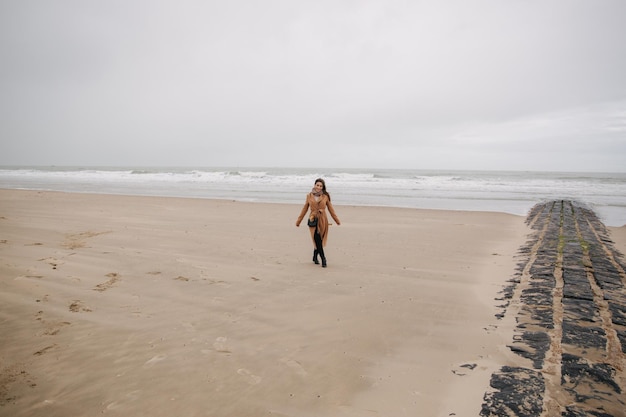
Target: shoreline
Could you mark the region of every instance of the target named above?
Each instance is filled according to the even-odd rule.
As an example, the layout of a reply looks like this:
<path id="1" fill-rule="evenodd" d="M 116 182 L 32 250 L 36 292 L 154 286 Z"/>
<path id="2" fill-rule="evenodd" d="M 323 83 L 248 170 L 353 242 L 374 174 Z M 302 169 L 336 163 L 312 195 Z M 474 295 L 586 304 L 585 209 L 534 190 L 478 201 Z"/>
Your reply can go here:
<path id="1" fill-rule="evenodd" d="M 225 197 L 193 195 L 189 196 L 174 194 L 144 194 L 133 192 L 108 192 L 43 189 L 17 188 L 4 188 L 0 187 L 0 191 L 17 191 L 32 192 L 76 194 L 99 195 L 117 197 L 136 197 L 159 198 L 190 199 L 197 199 L 202 200 L 235 202 L 251 204 L 302 205 L 300 201 L 289 200 L 275 201 L 270 201 L 256 200 L 250 197 Z M 455 199 L 451 199 L 448 203 L 438 207 L 436 204 L 431 207 L 419 207 L 396 205 L 345 203 L 338 203 L 342 206 L 347 207 L 382 208 L 389 209 L 424 210 L 463 212 L 492 213 L 506 214 L 516 216 L 526 217 L 535 204 L 538 204 L 549 200 L 543 199 L 539 199 L 535 202 L 527 202 L 514 204 L 509 209 L 499 208 L 491 210 L 481 207 L 473 208 L 453 208 Z M 602 215 L 607 216 L 617 222 L 615 219 L 624 217 L 615 213 L 615 207 L 609 207 L 597 206 L 591 203 L 582 203 L 586 206 L 595 211 L 608 228 L 615 229 L 626 227 L 626 223 L 621 224 L 617 223 L 608 226 L 607 220 Z M 571 198 L 563 198 L 566 200 L 571 200 Z"/>
<path id="2" fill-rule="evenodd" d="M 133 195 L 205 198 L 267 203 L 300 203 L 314 179 L 321 176 L 331 181 L 333 194 L 337 196 L 337 203 L 348 205 L 449 210 L 500 212 L 526 216 L 536 203 L 556 200 L 573 200 L 586 203 L 610 226 L 626 226 L 626 173 L 505 171 L 421 170 L 383 169 L 336 169 L 314 170 L 306 168 L 267 168 L 154 167 L 147 169 L 136 167 L 85 167 L 81 168 L 61 167 L 47 169 L 39 167 L 26 172 L 10 170 L 0 174 L 0 188 L 103 193 L 115 195 Z"/>
<path id="3" fill-rule="evenodd" d="M 478 415 L 492 372 L 502 365 L 519 364 L 522 360 L 508 350 L 515 324 L 511 319 L 497 320 L 497 296 L 515 272 L 518 250 L 530 232 L 521 216 L 490 212 L 475 212 L 336 205 L 342 226 L 331 226 L 327 251 L 329 266 L 325 271 L 311 263 L 312 246 L 306 228 L 293 226 L 301 205 L 189 198 L 130 196 L 11 190 L 0 190 L 1 266 L 0 321 L 5 338 L 0 347 L 3 373 L 0 385 L 2 407 L 14 416 L 94 415 L 228 415 L 335 416 L 354 417 L 374 412 L 386 415 Z M 616 247 L 624 249 L 624 240 L 617 239 Z"/>

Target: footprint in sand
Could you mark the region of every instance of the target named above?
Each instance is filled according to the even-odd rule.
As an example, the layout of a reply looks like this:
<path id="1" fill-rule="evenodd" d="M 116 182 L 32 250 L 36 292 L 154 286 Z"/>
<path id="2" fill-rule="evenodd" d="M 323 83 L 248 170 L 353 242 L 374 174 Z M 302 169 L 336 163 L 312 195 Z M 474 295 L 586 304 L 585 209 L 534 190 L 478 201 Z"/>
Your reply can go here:
<path id="1" fill-rule="evenodd" d="M 145 368 L 149 368 L 153 366 L 157 363 L 162 361 L 167 358 L 167 355 L 163 354 L 159 355 L 157 355 L 152 358 L 144 363 L 143 367 Z"/>
<path id="2" fill-rule="evenodd" d="M 223 353 L 231 353 L 231 352 L 228 348 L 227 341 L 229 340 L 225 337 L 217 337 L 216 340 L 213 345 L 214 349 L 218 352 Z"/>
<path id="3" fill-rule="evenodd" d="M 109 278 L 109 280 L 103 283 L 96 285 L 96 287 L 92 290 L 102 292 L 107 290 L 114 286 L 120 279 L 120 275 L 115 272 L 110 273 L 105 276 Z"/>
<path id="4" fill-rule="evenodd" d="M 262 378 L 253 374 L 248 370 L 244 368 L 240 368 L 242 369 L 238 369 L 237 373 L 242 376 L 245 377 L 246 381 L 251 385 L 256 385 L 260 383 L 262 379 Z"/>
<path id="5" fill-rule="evenodd" d="M 19 281 L 19 280 L 30 279 L 42 279 L 43 277 L 43 275 L 21 275 L 16 277 L 15 276 L 14 280 Z"/>
<path id="6" fill-rule="evenodd" d="M 48 263 L 55 271 L 58 267 L 58 266 L 62 264 L 62 262 L 52 257 L 47 257 L 49 258 L 44 258 L 37 260 L 39 261 Z"/>
<path id="7" fill-rule="evenodd" d="M 280 361 L 292 369 L 296 374 L 300 376 L 305 377 L 309 374 L 308 373 L 302 366 L 298 361 L 288 358 L 282 358 Z"/>
<path id="8" fill-rule="evenodd" d="M 86 239 L 110 232 L 102 232 L 86 231 L 86 232 L 71 234 L 66 235 L 66 241 L 61 245 L 68 249 L 77 249 L 86 247 Z"/>
<path id="9" fill-rule="evenodd" d="M 46 293 L 43 298 L 38 299 L 34 300 L 38 303 L 43 302 L 48 302 L 49 297 Z"/>
<path id="10" fill-rule="evenodd" d="M 85 312 L 89 312 L 93 311 L 89 308 L 85 307 L 83 302 L 79 300 L 74 300 L 69 306 L 69 311 L 74 312 L 81 312 L 81 311 Z"/>
<path id="11" fill-rule="evenodd" d="M 48 336 L 52 336 L 56 335 L 60 332 L 63 327 L 71 325 L 71 324 L 72 323 L 64 321 L 66 322 L 61 322 L 47 323 L 46 325 L 46 329 L 43 333 L 43 335 Z"/>
<path id="12" fill-rule="evenodd" d="M 114 401 L 107 405 L 106 409 L 109 410 L 114 410 L 128 403 L 138 400 L 140 396 L 141 390 L 134 390 L 136 391 L 132 391 L 125 395 L 125 398 L 119 401 Z"/>
<path id="13" fill-rule="evenodd" d="M 34 353 L 33 355 L 37 356 L 41 356 L 42 355 L 48 351 L 58 346 L 55 344 L 47 346 L 46 347 Z"/>

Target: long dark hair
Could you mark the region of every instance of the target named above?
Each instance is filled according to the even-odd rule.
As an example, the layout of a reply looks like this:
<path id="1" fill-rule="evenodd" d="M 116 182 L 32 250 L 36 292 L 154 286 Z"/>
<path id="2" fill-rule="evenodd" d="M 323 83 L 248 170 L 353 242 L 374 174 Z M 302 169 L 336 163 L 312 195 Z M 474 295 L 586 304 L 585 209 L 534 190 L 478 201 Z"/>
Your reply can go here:
<path id="1" fill-rule="evenodd" d="M 329 193 L 327 192 L 326 187 L 325 181 L 321 178 L 317 178 L 314 183 L 315 184 L 319 183 L 318 182 L 322 183 L 323 186 L 322 191 L 328 198 L 329 201 L 331 201 L 331 198 Z"/>

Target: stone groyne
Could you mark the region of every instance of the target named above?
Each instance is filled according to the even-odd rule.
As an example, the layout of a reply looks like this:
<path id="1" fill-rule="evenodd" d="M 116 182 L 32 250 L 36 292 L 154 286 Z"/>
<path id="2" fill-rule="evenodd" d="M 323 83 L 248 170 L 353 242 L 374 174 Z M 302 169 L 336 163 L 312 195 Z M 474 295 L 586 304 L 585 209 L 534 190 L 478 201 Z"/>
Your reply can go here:
<path id="1" fill-rule="evenodd" d="M 509 347 L 515 354 L 527 359 L 528 366 L 505 366 L 491 376 L 491 389 L 485 395 L 480 416 L 516 416 L 520 417 L 543 416 L 579 417 L 584 416 L 606 417 L 626 416 L 626 277 L 623 259 L 614 247 L 605 227 L 592 210 L 573 201 L 553 201 L 536 205 L 529 213 L 527 221 L 533 231 L 528 242 L 520 249 L 522 260 L 514 277 L 503 291 L 503 315 L 515 314 L 516 325 L 513 339 Z"/>

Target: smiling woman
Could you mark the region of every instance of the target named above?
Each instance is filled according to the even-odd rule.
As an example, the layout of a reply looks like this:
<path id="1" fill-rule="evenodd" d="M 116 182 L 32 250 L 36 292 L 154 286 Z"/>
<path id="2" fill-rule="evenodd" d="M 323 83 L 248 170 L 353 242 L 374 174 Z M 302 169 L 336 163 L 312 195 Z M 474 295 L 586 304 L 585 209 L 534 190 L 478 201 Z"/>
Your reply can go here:
<path id="1" fill-rule="evenodd" d="M 296 222 L 296 226 L 299 227 L 308 210 L 310 209 L 310 213 L 307 221 L 314 247 L 313 260 L 314 264 L 319 264 L 318 255 L 321 257 L 322 267 L 327 268 L 327 262 L 324 249 L 328 238 L 329 228 L 329 222 L 327 216 L 326 209 L 337 225 L 341 224 L 332 204 L 330 195 L 326 189 L 326 184 L 323 179 L 319 178 L 315 180 L 313 190 L 307 195 L 305 203 Z"/>

